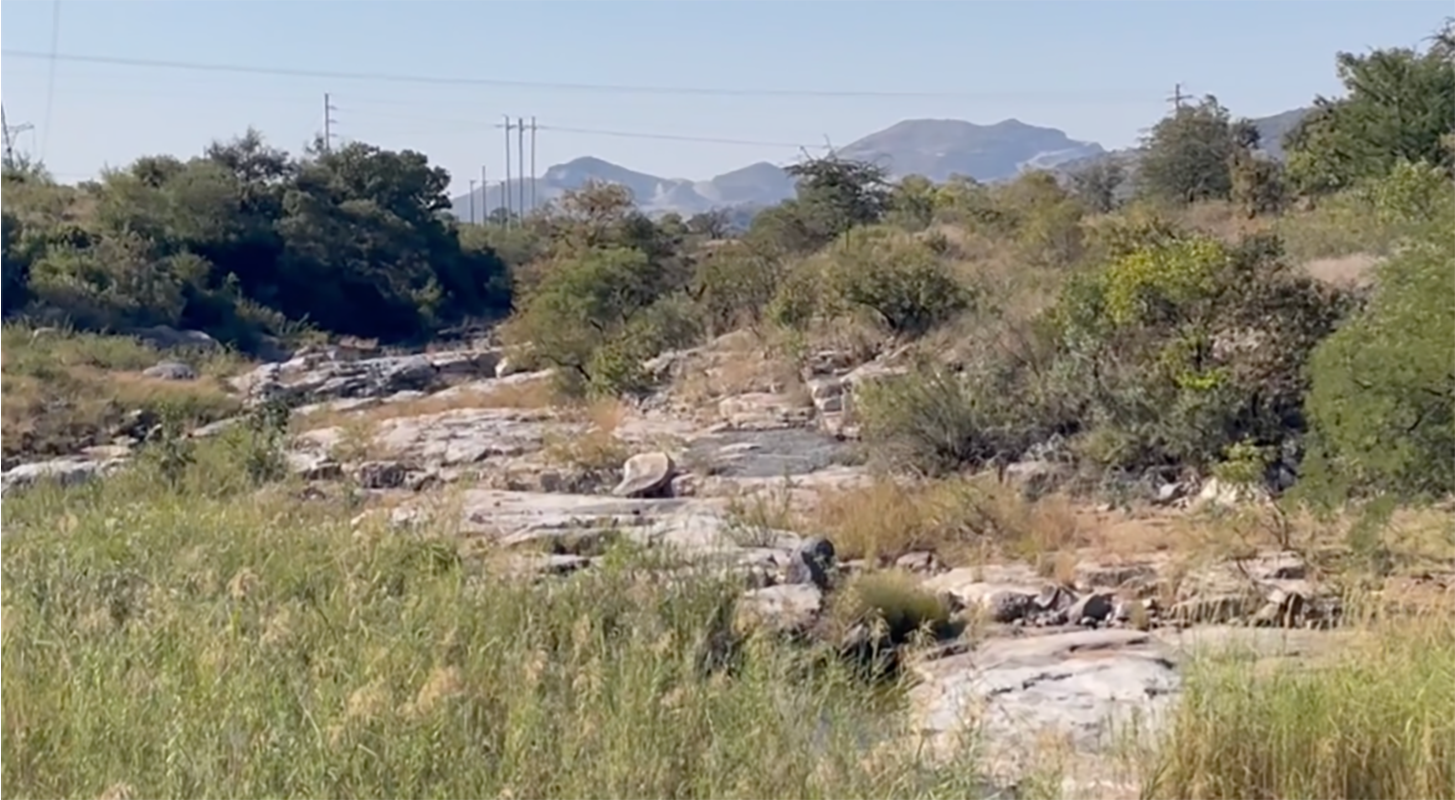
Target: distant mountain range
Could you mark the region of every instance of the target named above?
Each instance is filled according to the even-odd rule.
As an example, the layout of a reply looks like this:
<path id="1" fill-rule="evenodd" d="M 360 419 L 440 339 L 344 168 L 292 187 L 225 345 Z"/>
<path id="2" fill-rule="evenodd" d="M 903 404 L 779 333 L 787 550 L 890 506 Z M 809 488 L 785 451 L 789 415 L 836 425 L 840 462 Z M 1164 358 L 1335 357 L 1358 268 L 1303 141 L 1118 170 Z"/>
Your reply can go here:
<path id="1" fill-rule="evenodd" d="M 964 120 L 905 120 L 837 150 L 840 157 L 880 164 L 895 178 L 917 173 L 940 183 L 957 174 L 985 182 L 1005 180 L 1029 169 L 1072 170 L 1106 158 L 1135 161 L 1135 150 L 1107 151 L 1098 143 L 1073 140 L 1059 129 L 1035 126 L 1013 119 L 982 126 Z M 630 190 L 640 209 L 652 215 L 673 212 L 686 216 L 719 208 L 748 212 L 777 204 L 794 196 L 793 179 L 780 167 L 763 161 L 705 180 L 660 177 L 632 170 L 588 155 L 549 168 L 530 185 L 530 179 L 509 182 L 510 206 L 516 206 L 522 191 L 529 202 L 533 190 L 536 204 L 543 205 L 593 180 L 621 184 Z M 506 205 L 502 187 L 497 185 L 452 199 L 453 211 L 460 219 L 468 219 L 472 209 L 478 219 Z M 1264 150 L 1273 157 L 1282 158 L 1281 137 L 1308 112 L 1305 108 L 1255 120 L 1263 136 Z"/>

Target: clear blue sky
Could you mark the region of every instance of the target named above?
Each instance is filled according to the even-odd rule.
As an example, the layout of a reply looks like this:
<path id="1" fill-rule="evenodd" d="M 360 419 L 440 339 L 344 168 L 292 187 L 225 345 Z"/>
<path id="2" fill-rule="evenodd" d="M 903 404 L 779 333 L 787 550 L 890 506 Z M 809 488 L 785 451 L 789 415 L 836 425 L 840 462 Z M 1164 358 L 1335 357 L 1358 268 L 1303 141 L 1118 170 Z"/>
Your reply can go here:
<path id="1" fill-rule="evenodd" d="M 818 97 L 674 95 L 477 85 L 427 85 L 342 78 L 287 77 L 56 61 L 49 60 L 14 57 L 9 51 L 51 52 L 55 0 L 11 0 L 3 8 L 3 102 L 10 122 L 36 125 L 18 141 L 64 179 L 75 180 L 148 153 L 197 154 L 207 142 L 256 126 L 276 145 L 296 151 L 322 127 L 322 93 L 332 93 L 339 135 L 392 148 L 417 148 L 451 171 L 459 189 L 486 164 L 494 181 L 503 174 L 502 115 L 536 117 L 542 126 L 740 140 L 749 144 L 657 140 L 543 129 L 537 141 L 538 169 L 581 155 L 595 155 L 630 168 L 663 176 L 705 178 L 759 160 L 787 163 L 797 155 L 793 145 L 842 144 L 906 118 L 958 118 L 986 124 L 1013 117 L 1111 147 L 1127 146 L 1165 111 L 1174 84 L 1218 97 L 1238 115 L 1262 116 L 1305 104 L 1316 94 L 1339 92 L 1332 59 L 1336 51 L 1416 45 L 1455 7 L 1449 0 L 1382 0 L 1378 2 L 1189 0 L 1073 2 L 771 2 L 686 0 L 647 2 L 296 0 L 289 2 L 59 0 L 58 53 L 305 70 L 599 85 L 952 94 L 956 96 Z"/>

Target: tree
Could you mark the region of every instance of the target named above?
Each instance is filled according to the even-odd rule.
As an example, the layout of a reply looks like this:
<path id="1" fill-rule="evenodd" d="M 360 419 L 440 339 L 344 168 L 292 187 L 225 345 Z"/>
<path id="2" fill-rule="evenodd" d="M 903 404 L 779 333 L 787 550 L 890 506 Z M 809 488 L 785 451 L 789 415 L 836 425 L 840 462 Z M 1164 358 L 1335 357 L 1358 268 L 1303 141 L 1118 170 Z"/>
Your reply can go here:
<path id="1" fill-rule="evenodd" d="M 1338 74 L 1348 93 L 1340 99 L 1316 98 L 1315 107 L 1287 136 L 1288 175 L 1296 190 L 1306 194 L 1326 193 L 1350 187 L 1362 180 L 1387 175 L 1399 161 L 1426 161 L 1455 173 L 1455 152 L 1444 143 L 1455 127 L 1455 61 L 1448 43 L 1452 28 L 1447 24 L 1424 53 L 1402 48 L 1376 50 L 1364 56 L 1341 52 L 1336 59 Z"/>
<path id="2" fill-rule="evenodd" d="M 1455 185 L 1435 167 L 1403 163 L 1390 175 L 1364 188 L 1378 214 L 1404 219 L 1412 235 L 1398 254 L 1378 268 L 1371 302 L 1315 350 L 1310 366 L 1311 384 L 1307 404 L 1314 434 L 1318 467 L 1311 489 L 1326 499 L 1340 499 L 1348 493 L 1385 495 L 1399 499 L 1426 499 L 1455 493 L 1455 331 Z"/>
<path id="3" fill-rule="evenodd" d="M 232 141 L 212 143 L 200 157 L 147 156 L 82 188 L 58 187 L 48 183 L 7 184 L 7 243 L 6 312 L 15 312 L 21 298 L 43 315 L 64 317 L 87 328 L 122 329 L 137 325 L 166 324 L 203 330 L 247 348 L 261 335 L 306 322 L 337 332 L 396 340 L 414 338 L 471 316 L 487 316 L 510 307 L 506 267 L 488 247 L 462 248 L 456 223 L 446 215 L 449 175 L 413 151 L 394 152 L 356 143 L 328 153 L 317 147 L 300 159 L 268 146 L 255 130 Z"/>
<path id="4" fill-rule="evenodd" d="M 1257 145 L 1256 129 L 1244 121 L 1234 122 L 1215 97 L 1209 95 L 1196 105 L 1180 106 L 1157 124 L 1142 145 L 1142 156 L 1139 168 L 1139 187 L 1147 195 L 1156 200 L 1181 204 L 1213 199 L 1228 199 L 1232 189 L 1231 160 L 1240 149 L 1251 149 Z"/>
<path id="5" fill-rule="evenodd" d="M 1125 180 L 1126 176 L 1124 167 L 1114 159 L 1109 157 L 1096 160 L 1085 166 L 1072 172 L 1070 177 L 1073 194 L 1095 213 L 1108 213 L 1114 210 L 1119 204 L 1117 193 Z"/>

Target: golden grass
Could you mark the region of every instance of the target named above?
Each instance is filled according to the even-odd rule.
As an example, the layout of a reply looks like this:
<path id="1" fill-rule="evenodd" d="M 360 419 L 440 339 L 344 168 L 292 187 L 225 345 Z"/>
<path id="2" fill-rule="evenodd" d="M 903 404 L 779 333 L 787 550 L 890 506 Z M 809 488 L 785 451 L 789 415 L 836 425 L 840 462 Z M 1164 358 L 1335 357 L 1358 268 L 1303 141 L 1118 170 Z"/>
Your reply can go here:
<path id="1" fill-rule="evenodd" d="M 423 416 L 465 409 L 545 409 L 555 407 L 564 402 L 548 380 L 532 380 L 438 393 L 421 398 L 380 404 L 360 409 L 341 410 L 321 409 L 297 418 L 296 426 L 301 430 L 312 430 L 343 425 L 355 420 L 364 420 L 376 424 L 395 419 Z"/>
<path id="2" fill-rule="evenodd" d="M 546 436 L 543 454 L 546 463 L 573 467 L 591 472 L 613 474 L 620 470 L 623 464 L 632 454 L 631 448 L 615 434 L 629 413 L 629 409 L 617 400 L 598 400 L 577 408 L 569 415 L 588 422 L 587 431 L 580 433 L 551 433 Z"/>
<path id="3" fill-rule="evenodd" d="M 1263 797 L 1282 798 L 1455 798 L 1455 609 L 1447 604 L 1418 615 L 1367 623 L 1335 656 L 1316 664 L 1286 664 L 1267 669 L 1233 651 L 1194 660 L 1181 700 L 1155 753 L 1143 763 L 1145 796 L 1186 799 Z"/>
<path id="4" fill-rule="evenodd" d="M 464 556 L 458 540 L 427 529 L 412 537 L 350 527 L 343 509 L 327 502 L 263 501 L 253 492 L 219 491 L 218 474 L 194 475 L 172 491 L 140 467 L 101 484 L 67 491 L 45 486 L 8 500 L 3 548 L 3 792 L 18 797 L 174 796 L 715 797 L 949 797 L 971 793 L 978 773 L 968 751 L 938 766 L 898 749 L 871 763 L 864 758 L 870 744 L 906 733 L 881 696 L 836 662 L 772 638 L 752 638 L 735 654 L 731 673 L 705 671 L 702 659 L 736 588 L 705 577 L 692 581 L 644 581 L 653 564 L 628 551 L 607 553 L 599 570 L 546 584 L 514 580 Z M 66 536 L 56 536 L 57 519 L 68 519 Z"/>
<path id="5" fill-rule="evenodd" d="M 801 529 L 819 532 L 831 539 L 842 556 L 888 562 L 910 551 L 933 551 L 948 563 L 978 562 L 993 556 L 1023 557 L 1075 547 L 1086 539 L 1069 502 L 1060 498 L 1047 498 L 1035 503 L 1024 500 L 1018 493 L 985 477 L 955 478 L 935 481 L 905 482 L 881 479 L 861 488 L 823 490 L 814 506 L 795 521 Z"/>
<path id="6" fill-rule="evenodd" d="M 229 392 L 220 378 L 242 369 L 246 362 L 232 354 L 191 352 L 168 356 L 132 338 L 57 331 L 36 336 L 29 327 L 7 325 L 3 332 L 3 409 L 3 445 L 5 456 L 37 456 L 71 454 L 89 445 L 105 444 L 130 414 L 140 413 L 152 419 L 174 414 L 188 425 L 199 425 L 232 415 L 242 408 L 239 400 Z M 144 377 L 140 372 L 168 358 L 185 361 L 202 376 L 194 381 L 169 381 Z"/>

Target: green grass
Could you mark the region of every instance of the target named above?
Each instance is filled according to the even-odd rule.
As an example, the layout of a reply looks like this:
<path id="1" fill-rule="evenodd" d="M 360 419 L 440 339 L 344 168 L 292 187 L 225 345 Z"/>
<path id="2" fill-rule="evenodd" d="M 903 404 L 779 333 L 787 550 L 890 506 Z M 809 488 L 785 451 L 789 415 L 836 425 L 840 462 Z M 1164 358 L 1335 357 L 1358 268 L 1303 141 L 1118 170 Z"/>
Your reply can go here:
<path id="1" fill-rule="evenodd" d="M 1433 616 L 1373 624 L 1329 663 L 1298 663 L 1271 671 L 1255 669 L 1251 660 L 1223 657 L 1196 662 L 1158 758 L 1149 762 L 1147 788 L 1152 796 L 1185 800 L 1224 798 L 1455 798 L 1455 621 L 1446 609 Z"/>
<path id="2" fill-rule="evenodd" d="M 7 324 L 3 329 L 3 442 L 4 455 L 33 457 L 71 454 L 86 446 L 110 443 L 112 431 L 134 411 L 155 417 L 171 414 L 193 426 L 235 414 L 240 406 L 238 399 L 227 391 L 220 378 L 240 371 L 246 362 L 231 352 L 184 352 L 165 354 L 134 338 L 57 330 L 36 336 L 29 326 Z M 146 378 L 140 372 L 165 359 L 180 360 L 192 366 L 201 376 L 197 381 L 169 381 Z"/>
<path id="3" fill-rule="evenodd" d="M 105 483 L 65 490 L 45 486 L 9 499 L 3 543 L 3 793 L 13 797 L 95 797 L 107 791 L 145 797 L 959 797 L 971 795 L 976 773 L 965 760 L 931 769 L 897 747 L 867 755 L 874 740 L 898 732 L 879 692 L 787 643 L 748 641 L 737 672 L 703 672 L 697 661 L 732 590 L 718 583 L 647 580 L 635 558 L 615 553 L 600 572 L 533 585 L 492 575 L 488 563 L 463 558 L 453 539 L 350 529 L 344 509 L 324 501 L 300 502 L 286 485 L 246 492 L 218 450 L 200 453 L 185 479 L 169 490 L 146 463 Z"/>

